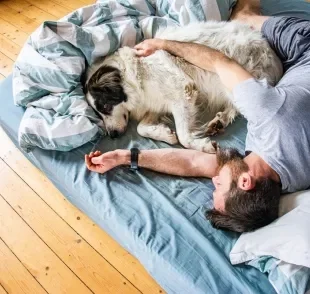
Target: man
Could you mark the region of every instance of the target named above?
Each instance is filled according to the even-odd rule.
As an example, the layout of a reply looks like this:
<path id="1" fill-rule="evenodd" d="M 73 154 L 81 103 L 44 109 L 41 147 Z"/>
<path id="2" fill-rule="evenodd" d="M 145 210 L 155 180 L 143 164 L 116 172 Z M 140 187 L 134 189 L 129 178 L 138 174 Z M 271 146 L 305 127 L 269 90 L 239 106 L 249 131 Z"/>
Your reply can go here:
<path id="1" fill-rule="evenodd" d="M 246 154 L 244 158 L 235 150 L 219 150 L 217 154 L 207 154 L 191 150 L 167 149 L 141 151 L 138 158 L 139 166 L 161 172 L 180 176 L 211 177 L 215 187 L 214 195 L 214 209 L 207 212 L 207 217 L 215 227 L 241 232 L 254 230 L 268 224 L 277 218 L 280 193 L 307 189 L 310 185 L 310 46 L 310 22 L 294 18 L 266 17 L 255 14 L 257 7 L 247 0 L 239 0 L 232 17 L 245 22 L 254 28 L 259 29 L 283 62 L 285 74 L 276 87 L 272 87 L 264 80 L 256 80 L 240 65 L 219 52 L 202 45 L 154 39 L 144 41 L 135 47 L 138 56 L 147 56 L 160 49 L 181 57 L 195 65 L 218 74 L 222 82 L 233 94 L 233 101 L 239 110 L 248 120 L 248 133 L 246 141 Z M 130 165 L 130 150 L 116 150 L 103 154 L 98 151 L 85 157 L 87 167 L 93 171 L 104 173 L 117 165 Z"/>

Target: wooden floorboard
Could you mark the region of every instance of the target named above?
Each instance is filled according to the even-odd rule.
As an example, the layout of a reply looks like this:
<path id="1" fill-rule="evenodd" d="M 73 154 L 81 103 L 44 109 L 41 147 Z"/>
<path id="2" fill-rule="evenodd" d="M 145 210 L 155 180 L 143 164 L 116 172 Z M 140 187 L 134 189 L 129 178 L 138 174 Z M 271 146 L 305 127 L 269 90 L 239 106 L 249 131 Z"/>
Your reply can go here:
<path id="1" fill-rule="evenodd" d="M 80 0 L 53 0 L 51 1 L 62 6 L 66 7 L 72 11 L 78 9 L 87 5 L 87 4 Z"/>
<path id="2" fill-rule="evenodd" d="M 28 34 L 22 31 L 21 31 L 13 25 L 6 21 L 0 17 L 0 34 L 7 38 L 8 40 L 12 41 L 20 46 L 23 46 L 26 41 L 28 37 Z M 1 49 L 0 47 L 0 51 L 1 53 Z"/>
<path id="3" fill-rule="evenodd" d="M 80 1 L 86 5 L 89 5 L 94 4 L 95 1 L 91 0 L 82 0 Z"/>
<path id="4" fill-rule="evenodd" d="M 18 215 L 1 195 L 0 200 L 0 234 L 1 238 L 14 254 L 23 264 L 31 274 L 48 293 L 91 293 L 90 289 L 67 267 L 35 233 Z"/>
<path id="5" fill-rule="evenodd" d="M 39 0 L 41 1 L 35 0 L 27 0 L 27 2 L 33 5 L 38 8 L 43 9 L 41 10 L 47 11 L 52 15 L 58 18 L 61 18 L 72 11 L 72 9 L 65 7 L 53 2 L 50 0 Z"/>
<path id="6" fill-rule="evenodd" d="M 36 294 L 47 293 L 41 285 L 35 279 L 6 245 L 0 238 L 0 285 L 3 285 L 4 288 L 0 287 L 0 294 L 1 294 L 1 288 L 4 290 L 5 288 L 7 292 L 12 293 L 23 293 Z"/>
<path id="7" fill-rule="evenodd" d="M 0 294 L 7 294 L 8 293 L 1 284 L 1 281 L 0 283 Z"/>
<path id="8" fill-rule="evenodd" d="M 13 60 L 17 60 L 16 59 L 21 49 L 21 47 L 15 43 L 4 36 L 0 34 L 0 49 L 2 53 L 8 57 Z"/>
<path id="9" fill-rule="evenodd" d="M 22 13 L 19 12 L 4 4 L 0 1 L 0 18 L 1 18 L 12 25 L 13 25 L 18 29 L 26 33 L 31 34 L 34 30 L 38 28 L 41 23 L 40 22 L 35 20 L 28 17 Z"/>
<path id="10" fill-rule="evenodd" d="M 6 77 L 11 74 L 14 62 L 13 60 L 1 52 L 0 53 L 0 74 Z"/>
<path id="11" fill-rule="evenodd" d="M 13 9 L 19 13 L 19 14 L 24 15 L 33 20 L 39 23 L 50 20 L 56 20 L 59 18 L 58 17 L 35 6 L 27 1 L 13 0 L 2 0 L 1 3 Z M 39 2 L 41 0 L 39 0 L 35 2 Z"/>

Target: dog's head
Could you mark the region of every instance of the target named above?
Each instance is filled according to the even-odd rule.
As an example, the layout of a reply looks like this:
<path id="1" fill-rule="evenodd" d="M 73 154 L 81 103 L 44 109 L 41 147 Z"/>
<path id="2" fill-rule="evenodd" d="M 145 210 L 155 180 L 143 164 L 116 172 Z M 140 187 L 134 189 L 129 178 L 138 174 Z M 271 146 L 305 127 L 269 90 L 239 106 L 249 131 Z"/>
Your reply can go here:
<path id="1" fill-rule="evenodd" d="M 122 85 L 122 78 L 120 70 L 115 67 L 107 65 L 103 65 L 90 77 L 86 84 L 86 98 L 90 104 L 103 120 L 108 133 L 111 138 L 115 138 L 124 133 L 127 127 L 129 116 L 129 112 L 126 107 L 127 96 Z"/>

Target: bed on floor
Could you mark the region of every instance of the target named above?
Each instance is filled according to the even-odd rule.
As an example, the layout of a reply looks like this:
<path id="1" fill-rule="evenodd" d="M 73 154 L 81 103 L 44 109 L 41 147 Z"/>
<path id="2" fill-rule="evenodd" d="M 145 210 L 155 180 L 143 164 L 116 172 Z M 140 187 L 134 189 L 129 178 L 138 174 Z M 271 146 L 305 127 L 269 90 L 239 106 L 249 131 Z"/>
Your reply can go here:
<path id="1" fill-rule="evenodd" d="M 137 258 L 156 281 L 169 293 L 187 294 L 208 293 L 276 293 L 297 293 L 295 287 L 276 287 L 277 283 L 271 284 L 268 278 L 272 272 L 274 277 L 280 274 L 275 267 L 266 274 L 254 267 L 242 264 L 233 266 L 230 261 L 229 254 L 239 235 L 235 233 L 215 230 L 204 217 L 205 210 L 212 207 L 212 196 L 213 186 L 210 180 L 206 179 L 183 178 L 164 175 L 145 170 L 132 172 L 126 167 L 119 167 L 103 175 L 89 172 L 84 165 L 84 155 L 94 150 L 108 151 L 120 148 L 128 149 L 134 146 L 141 149 L 162 148 L 170 147 L 167 144 L 140 137 L 136 131 L 136 124 L 132 121 L 125 136 L 115 140 L 110 139 L 101 134 L 95 136 L 91 135 L 87 143 L 70 151 L 46 150 L 39 148 L 29 148 L 21 143 L 19 128 L 26 108 L 14 106 L 12 87 L 12 76 L 0 83 L 0 123 L 3 129 L 31 162 L 46 174 L 67 199 L 87 215 L 126 249 Z M 221 135 L 216 138 L 222 146 L 232 146 L 243 152 L 246 130 L 246 121 L 240 118 Z M 38 138 L 28 130 L 27 136 L 34 141 Z M 76 24 L 80 21 L 77 13 L 71 21 Z M 264 261 L 256 260 L 261 267 Z M 31 116 L 31 120 L 43 118 Z M 305 279 L 305 285 L 310 282 Z"/>
<path id="2" fill-rule="evenodd" d="M 273 293 L 274 291 L 266 276 L 250 266 L 231 266 L 228 254 L 239 235 L 213 229 L 204 217 L 204 209 L 212 207 L 212 185 L 210 180 L 188 179 L 163 175 L 144 170 L 134 173 L 125 167 L 120 167 L 104 175 L 89 172 L 84 165 L 84 154 L 97 149 L 104 151 L 135 146 L 146 149 L 168 147 L 168 145 L 140 137 L 136 132 L 136 125 L 132 122 L 126 135 L 116 140 L 112 140 L 107 137 L 99 138 L 69 152 L 45 150 L 37 148 L 25 154 L 39 169 L 43 171 L 68 200 L 80 209 L 138 259 L 157 282 L 169 293 Z M 1 126 L 18 147 L 18 129 L 24 110 L 13 105 L 12 78 L 8 77 L 0 86 L 1 100 L 0 120 Z M 245 121 L 239 119 L 220 140 L 242 150 L 246 128 Z"/>

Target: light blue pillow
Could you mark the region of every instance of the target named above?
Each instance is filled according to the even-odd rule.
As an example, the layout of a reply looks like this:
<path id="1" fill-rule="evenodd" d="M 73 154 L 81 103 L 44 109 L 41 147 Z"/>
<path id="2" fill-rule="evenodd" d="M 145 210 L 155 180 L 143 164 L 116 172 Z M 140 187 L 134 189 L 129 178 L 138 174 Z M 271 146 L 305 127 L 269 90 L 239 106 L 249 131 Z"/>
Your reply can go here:
<path id="1" fill-rule="evenodd" d="M 293 16 L 301 18 L 310 20 L 310 2 L 306 0 L 261 0 L 261 11 L 263 15 L 284 16 Z"/>

